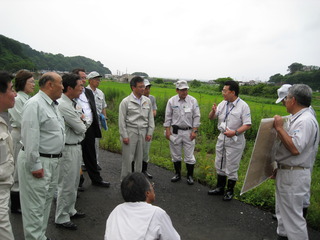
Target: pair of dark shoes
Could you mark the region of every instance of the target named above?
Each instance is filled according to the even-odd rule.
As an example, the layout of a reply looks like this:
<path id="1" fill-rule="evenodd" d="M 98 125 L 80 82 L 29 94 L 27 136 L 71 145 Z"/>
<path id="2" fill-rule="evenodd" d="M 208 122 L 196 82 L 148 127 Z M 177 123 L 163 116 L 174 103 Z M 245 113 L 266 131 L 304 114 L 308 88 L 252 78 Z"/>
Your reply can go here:
<path id="1" fill-rule="evenodd" d="M 175 174 L 174 177 L 171 178 L 171 182 L 177 182 L 181 180 L 181 175 L 179 174 Z M 187 176 L 187 181 L 188 185 L 193 185 L 194 183 L 193 177 L 191 176 Z"/>
<path id="2" fill-rule="evenodd" d="M 110 187 L 110 182 L 104 181 L 102 180 L 98 182 L 92 182 L 92 185 L 102 187 L 106 187 L 106 188 Z"/>
<path id="3" fill-rule="evenodd" d="M 233 190 L 231 191 L 232 190 L 227 190 L 225 193 L 224 190 L 225 189 L 218 187 L 214 189 L 208 191 L 208 195 L 224 195 L 223 197 L 223 201 L 230 201 L 232 200 L 234 195 Z"/>

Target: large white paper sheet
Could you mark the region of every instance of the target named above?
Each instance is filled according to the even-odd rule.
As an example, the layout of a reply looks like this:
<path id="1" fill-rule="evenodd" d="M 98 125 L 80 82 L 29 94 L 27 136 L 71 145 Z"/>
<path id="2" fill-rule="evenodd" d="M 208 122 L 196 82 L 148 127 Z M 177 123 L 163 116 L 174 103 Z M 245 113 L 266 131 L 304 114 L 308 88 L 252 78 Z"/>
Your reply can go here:
<path id="1" fill-rule="evenodd" d="M 251 157 L 246 176 L 240 195 L 258 186 L 266 180 L 272 175 L 273 171 L 272 163 L 273 161 L 277 135 L 276 131 L 273 126 L 274 118 L 265 118 L 267 119 L 262 119 L 259 128 L 255 142 L 253 151 Z"/>

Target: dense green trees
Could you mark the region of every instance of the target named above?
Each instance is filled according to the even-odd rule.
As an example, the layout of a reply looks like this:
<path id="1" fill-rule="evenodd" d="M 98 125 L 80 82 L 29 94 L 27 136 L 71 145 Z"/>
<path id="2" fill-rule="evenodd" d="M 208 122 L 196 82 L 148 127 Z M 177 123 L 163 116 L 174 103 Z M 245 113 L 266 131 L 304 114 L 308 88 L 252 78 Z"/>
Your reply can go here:
<path id="1" fill-rule="evenodd" d="M 106 74 L 111 74 L 111 71 L 107 68 L 99 61 L 95 61 L 91 59 L 82 56 L 66 57 L 61 54 L 54 54 L 36 51 L 27 45 L 6 37 L 0 34 L 0 70 L 6 70 L 11 72 L 15 72 L 21 69 L 27 69 L 32 71 L 41 70 L 70 71 L 75 68 L 81 67 L 86 69 L 87 72 L 96 71 L 103 75 Z"/>
<path id="2" fill-rule="evenodd" d="M 269 78 L 269 82 L 272 82 L 278 84 L 285 84 L 283 83 L 294 84 L 303 83 L 309 85 L 314 91 L 316 90 L 320 90 L 320 71 L 319 67 L 315 66 L 306 66 L 300 63 L 292 63 L 288 68 L 289 73 L 285 75 L 280 75 L 282 74 L 278 73 L 274 75 Z"/>
<path id="3" fill-rule="evenodd" d="M 147 78 L 149 77 L 148 74 L 147 74 L 143 72 L 135 72 L 130 75 L 132 75 L 139 76 Z"/>

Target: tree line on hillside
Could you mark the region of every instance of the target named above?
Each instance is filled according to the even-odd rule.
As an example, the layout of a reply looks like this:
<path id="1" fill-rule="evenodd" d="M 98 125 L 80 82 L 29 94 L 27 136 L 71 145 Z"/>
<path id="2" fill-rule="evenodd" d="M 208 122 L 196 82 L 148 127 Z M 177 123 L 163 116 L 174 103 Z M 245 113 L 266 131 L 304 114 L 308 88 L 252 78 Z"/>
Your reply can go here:
<path id="1" fill-rule="evenodd" d="M 101 75 L 107 74 L 111 74 L 111 71 L 107 68 L 99 61 L 95 61 L 91 59 L 81 56 L 67 57 L 61 54 L 54 54 L 42 52 L 37 51 L 33 49 L 28 45 L 24 44 L 12 39 L 6 37 L 0 34 L 0 69 L 5 70 L 11 72 L 15 72 L 21 69 L 27 69 L 31 71 L 47 70 L 54 71 L 70 71 L 75 68 L 81 67 L 85 67 L 86 71 L 98 71 Z"/>
<path id="2" fill-rule="evenodd" d="M 288 68 L 289 73 L 285 75 L 280 75 L 282 74 L 278 73 L 270 77 L 268 82 L 277 84 L 278 85 L 287 83 L 288 84 L 294 84 L 303 83 L 309 85 L 314 91 L 319 90 L 320 90 L 320 68 L 317 66 L 307 66 L 297 62 L 291 64 Z"/>

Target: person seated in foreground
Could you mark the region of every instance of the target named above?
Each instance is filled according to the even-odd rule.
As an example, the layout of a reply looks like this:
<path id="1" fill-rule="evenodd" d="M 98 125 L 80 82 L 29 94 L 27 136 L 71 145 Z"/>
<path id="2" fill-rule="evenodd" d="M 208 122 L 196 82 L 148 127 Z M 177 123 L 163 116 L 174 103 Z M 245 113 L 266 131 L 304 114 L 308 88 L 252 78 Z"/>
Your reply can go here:
<path id="1" fill-rule="evenodd" d="M 180 236 L 173 226 L 169 215 L 164 210 L 159 207 L 151 205 L 155 199 L 155 193 L 152 185 L 143 173 L 135 172 L 130 174 L 124 178 L 121 184 L 121 192 L 125 202 L 117 206 L 110 214 L 106 223 L 106 229 L 104 239 L 109 240 L 117 239 L 118 240 L 136 240 L 140 239 L 151 240 L 157 239 L 162 240 L 180 240 Z"/>

